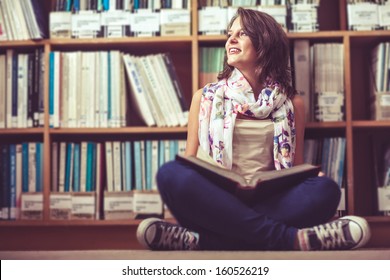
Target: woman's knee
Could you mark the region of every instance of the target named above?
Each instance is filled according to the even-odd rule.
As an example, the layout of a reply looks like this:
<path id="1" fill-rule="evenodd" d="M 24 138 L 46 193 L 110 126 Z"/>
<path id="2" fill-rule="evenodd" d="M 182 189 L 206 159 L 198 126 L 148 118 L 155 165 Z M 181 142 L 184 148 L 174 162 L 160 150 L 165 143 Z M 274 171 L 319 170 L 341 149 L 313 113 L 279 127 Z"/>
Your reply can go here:
<path id="1" fill-rule="evenodd" d="M 331 218 L 335 213 L 340 200 L 341 193 L 340 188 L 335 181 L 328 177 L 324 176 L 320 177 L 316 177 L 313 183 L 312 188 L 313 188 L 311 193 L 312 201 L 315 205 L 313 205 L 313 209 L 315 209 L 323 215 L 325 220 Z"/>
<path id="2" fill-rule="evenodd" d="M 170 192 L 169 193 L 173 192 L 176 196 L 181 194 L 184 191 L 188 190 L 190 184 L 193 179 L 193 175 L 194 171 L 187 166 L 183 165 L 181 162 L 175 161 L 170 161 L 161 166 L 158 171 L 156 179 L 159 191 L 162 193 Z"/>
<path id="3" fill-rule="evenodd" d="M 340 199 L 341 193 L 340 186 L 332 179 L 326 176 L 319 176 L 321 177 L 316 177 L 315 180 L 316 180 L 314 186 L 316 188 L 316 192 L 326 201 L 330 202 L 331 201 L 336 202 L 338 203 Z"/>

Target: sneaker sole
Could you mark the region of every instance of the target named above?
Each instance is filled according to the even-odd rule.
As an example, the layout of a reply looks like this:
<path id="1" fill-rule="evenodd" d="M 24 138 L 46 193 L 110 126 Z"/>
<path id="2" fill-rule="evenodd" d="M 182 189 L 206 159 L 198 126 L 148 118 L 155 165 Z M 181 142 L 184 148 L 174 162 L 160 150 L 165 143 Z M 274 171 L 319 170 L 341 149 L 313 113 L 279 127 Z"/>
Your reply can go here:
<path id="1" fill-rule="evenodd" d="M 148 249 L 152 249 L 147 242 L 144 234 L 147 228 L 150 227 L 151 224 L 162 221 L 161 219 L 155 218 L 150 218 L 143 220 L 138 226 L 136 236 L 138 241 L 144 248 Z"/>
<path id="2" fill-rule="evenodd" d="M 370 228 L 368 223 L 364 218 L 356 216 L 345 216 L 340 219 L 347 219 L 356 222 L 360 227 L 362 229 L 363 235 L 361 239 L 352 249 L 354 249 L 359 248 L 363 246 L 370 240 L 371 234 Z"/>

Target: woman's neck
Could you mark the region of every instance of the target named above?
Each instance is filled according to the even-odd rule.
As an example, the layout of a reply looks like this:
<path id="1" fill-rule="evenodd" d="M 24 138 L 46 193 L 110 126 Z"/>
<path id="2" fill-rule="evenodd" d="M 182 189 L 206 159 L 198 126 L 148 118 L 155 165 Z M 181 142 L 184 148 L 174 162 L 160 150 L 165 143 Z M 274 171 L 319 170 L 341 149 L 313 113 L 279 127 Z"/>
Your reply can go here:
<path id="1" fill-rule="evenodd" d="M 263 84 L 258 81 L 256 75 L 254 75 L 254 71 L 244 71 L 242 72 L 241 72 L 250 85 L 254 93 L 256 99 L 263 88 Z M 248 73 L 249 72 L 251 73 Z"/>

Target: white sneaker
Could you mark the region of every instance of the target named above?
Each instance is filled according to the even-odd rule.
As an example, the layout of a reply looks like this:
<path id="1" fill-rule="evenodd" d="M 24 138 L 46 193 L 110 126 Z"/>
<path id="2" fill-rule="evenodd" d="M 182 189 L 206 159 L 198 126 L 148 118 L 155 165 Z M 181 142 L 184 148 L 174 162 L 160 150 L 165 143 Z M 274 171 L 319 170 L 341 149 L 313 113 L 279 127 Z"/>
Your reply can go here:
<path id="1" fill-rule="evenodd" d="M 163 220 L 156 218 L 150 218 L 142 221 L 139 225 L 137 229 L 137 238 L 140 244 L 142 244 L 145 248 L 153 250 L 195 250 L 199 249 L 199 237 L 197 233 L 192 232 L 185 228 L 175 224 L 169 223 Z"/>
<path id="2" fill-rule="evenodd" d="M 325 224 L 320 225 L 309 228 L 298 230 L 298 239 L 301 250 L 342 250 L 355 249 L 363 246 L 367 243 L 371 236 L 369 226 L 366 220 L 363 218 L 355 216 L 346 216 Z"/>

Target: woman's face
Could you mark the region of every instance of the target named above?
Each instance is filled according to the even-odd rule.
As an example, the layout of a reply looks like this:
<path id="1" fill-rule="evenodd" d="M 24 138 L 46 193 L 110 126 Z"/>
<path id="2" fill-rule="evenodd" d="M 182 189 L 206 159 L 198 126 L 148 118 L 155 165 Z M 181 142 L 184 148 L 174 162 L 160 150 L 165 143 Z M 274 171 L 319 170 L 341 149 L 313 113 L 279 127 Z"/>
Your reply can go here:
<path id="1" fill-rule="evenodd" d="M 228 31 L 228 37 L 227 41 L 225 45 L 225 49 L 227 54 L 227 63 L 231 66 L 235 67 L 241 71 L 250 70 L 254 70 L 256 66 L 256 52 L 252 43 L 248 35 L 246 34 L 241 25 L 240 18 L 236 18 L 231 27 Z"/>

